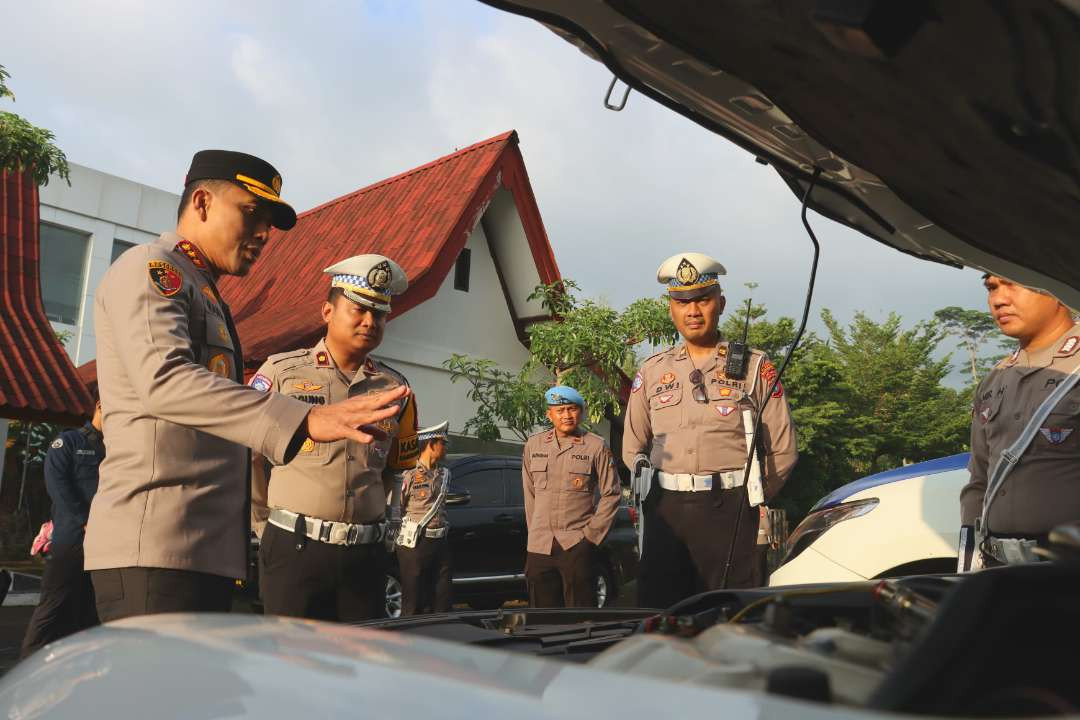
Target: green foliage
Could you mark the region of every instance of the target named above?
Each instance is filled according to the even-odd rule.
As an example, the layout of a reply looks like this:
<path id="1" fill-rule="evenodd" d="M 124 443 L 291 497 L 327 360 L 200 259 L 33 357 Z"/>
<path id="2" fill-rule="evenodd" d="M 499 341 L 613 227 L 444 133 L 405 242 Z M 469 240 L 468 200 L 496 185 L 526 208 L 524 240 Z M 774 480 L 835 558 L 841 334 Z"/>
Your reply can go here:
<path id="1" fill-rule="evenodd" d="M 934 318 L 948 334 L 958 338 L 958 344 L 968 355 L 973 388 L 978 384 L 980 375 L 987 371 L 997 359 L 980 357 L 980 349 L 988 342 L 1000 349 L 1012 343 L 1010 339 L 1001 334 L 992 316 L 987 312 L 961 308 L 956 306 L 951 306 L 935 311 Z"/>
<path id="2" fill-rule="evenodd" d="M 465 380 L 470 386 L 466 396 L 477 405 L 476 415 L 465 423 L 464 431 L 482 440 L 497 440 L 501 438 L 500 427 L 508 427 L 520 440 L 525 440 L 535 427 L 540 424 L 545 416 L 545 407 L 542 394 L 548 385 L 531 380 L 527 366 L 515 374 L 499 369 L 493 361 L 455 354 L 443 363 L 451 372 L 451 382 Z"/>
<path id="3" fill-rule="evenodd" d="M 493 361 L 455 355 L 443 363 L 452 373 L 452 381 L 464 380 L 470 384 L 468 398 L 478 405 L 477 415 L 466 423 L 466 432 L 474 432 L 482 439 L 496 439 L 500 425 L 524 438 L 544 421 L 543 392 L 553 384 L 565 384 L 576 388 L 586 400 L 589 422 L 598 423 L 609 413 L 620 414 L 619 393 L 636 364 L 635 347 L 647 343 L 651 345 L 671 344 L 677 336 L 664 300 L 640 298 L 620 313 L 602 303 L 577 297 L 578 286 L 571 279 L 556 283 L 538 286 L 528 299 L 538 299 L 554 319 L 537 323 L 528 328 L 531 356 L 529 362 L 515 374 L 497 368 Z"/>
<path id="4" fill-rule="evenodd" d="M 65 154 L 52 142 L 55 138 L 52 132 L 35 126 L 14 113 L 4 111 L 0 111 L 0 170 L 18 172 L 28 169 L 35 183 L 40 186 L 48 183 L 50 175 L 55 173 L 70 184 L 68 163 Z M 15 96 L 6 83 L 9 73 L 0 65 L 0 99 L 7 97 L 14 101 Z"/>

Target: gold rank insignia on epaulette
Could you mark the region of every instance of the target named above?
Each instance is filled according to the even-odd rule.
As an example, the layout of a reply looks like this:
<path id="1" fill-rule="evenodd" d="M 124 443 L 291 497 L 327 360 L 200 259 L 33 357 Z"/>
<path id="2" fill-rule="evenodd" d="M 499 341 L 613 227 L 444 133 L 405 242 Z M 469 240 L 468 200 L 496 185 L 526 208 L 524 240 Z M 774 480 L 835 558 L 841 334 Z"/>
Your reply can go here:
<path id="1" fill-rule="evenodd" d="M 316 366 L 322 368 L 331 367 L 331 363 L 329 358 L 329 354 L 325 351 L 320 351 L 316 353 L 315 359 L 316 361 Z"/>

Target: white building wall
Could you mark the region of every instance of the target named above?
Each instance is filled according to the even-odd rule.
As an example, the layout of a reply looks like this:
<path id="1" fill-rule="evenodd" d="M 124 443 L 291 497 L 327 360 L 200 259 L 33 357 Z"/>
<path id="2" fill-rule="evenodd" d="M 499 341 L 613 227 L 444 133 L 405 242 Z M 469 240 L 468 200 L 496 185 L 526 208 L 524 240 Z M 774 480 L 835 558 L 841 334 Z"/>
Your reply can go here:
<path id="1" fill-rule="evenodd" d="M 451 433 L 462 434 L 466 420 L 473 416 L 476 406 L 465 397 L 469 387 L 464 381 L 450 383 L 450 372 L 441 364 L 455 353 L 494 360 L 504 370 L 515 372 L 528 360 L 529 353 L 519 340 L 502 290 L 483 228 L 479 223 L 465 245 L 472 252 L 469 291 L 454 289 L 454 271 L 450 272 L 434 297 L 389 323 L 384 340 L 375 355 L 405 375 L 416 393 L 421 425 L 430 425 L 449 419 Z M 506 431 L 503 439 L 513 440 L 514 436 Z"/>
<path id="2" fill-rule="evenodd" d="M 89 245 L 83 274 L 77 325 L 52 323 L 55 330 L 68 332 L 72 335 L 65 347 L 74 363 L 80 365 L 94 358 L 96 350 L 93 328 L 93 296 L 111 262 L 114 240 L 138 244 L 154 241 L 160 233 L 174 229 L 179 195 L 140 184 L 75 164 L 70 164 L 70 184 L 57 177 L 52 177 L 48 185 L 40 189 L 40 214 L 42 222 L 75 230 L 89 235 Z"/>

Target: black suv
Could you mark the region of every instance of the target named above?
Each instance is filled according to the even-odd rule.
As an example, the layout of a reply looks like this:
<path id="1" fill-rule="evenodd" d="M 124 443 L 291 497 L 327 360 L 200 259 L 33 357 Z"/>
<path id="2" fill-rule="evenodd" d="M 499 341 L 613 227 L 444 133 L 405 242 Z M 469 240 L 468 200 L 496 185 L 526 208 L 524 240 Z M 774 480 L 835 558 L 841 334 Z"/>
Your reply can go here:
<path id="1" fill-rule="evenodd" d="M 527 600 L 524 570 L 527 537 L 520 457 L 487 455 L 450 455 L 445 463 L 452 475 L 447 504 L 453 560 L 453 598 L 455 603 L 466 602 L 475 609 L 495 608 L 510 600 Z M 621 586 L 636 574 L 638 558 L 636 533 L 630 508 L 621 503 L 611 530 L 599 548 L 596 571 L 597 605 L 602 608 L 613 603 Z M 387 591 L 387 615 L 395 617 L 400 613 L 400 586 L 395 577 L 389 577 Z"/>

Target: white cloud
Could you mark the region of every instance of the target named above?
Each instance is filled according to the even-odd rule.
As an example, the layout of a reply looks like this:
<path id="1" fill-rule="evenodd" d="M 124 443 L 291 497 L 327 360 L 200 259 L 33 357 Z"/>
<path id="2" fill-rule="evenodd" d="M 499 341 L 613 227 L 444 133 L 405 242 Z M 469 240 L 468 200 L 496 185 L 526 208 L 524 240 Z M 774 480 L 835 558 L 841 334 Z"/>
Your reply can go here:
<path id="1" fill-rule="evenodd" d="M 756 295 L 778 313 L 799 314 L 811 255 L 795 198 L 771 170 L 756 164 L 749 154 L 640 95 L 632 94 L 626 110 L 616 114 L 601 107 L 609 72 L 540 25 L 470 1 L 388 2 L 185 1 L 90 3 L 55 0 L 3 9 L 6 27 L 0 62 L 12 72 L 18 112 L 54 131 L 71 160 L 175 191 L 193 152 L 206 146 L 242 149 L 269 158 L 285 175 L 284 195 L 304 209 L 513 127 L 519 131 L 522 151 L 560 267 L 591 293 L 618 305 L 659 290 L 653 275 L 663 257 L 688 247 L 714 254 L 730 268 L 727 284 L 736 300 L 746 280 L 761 283 Z M 983 299 L 978 276 L 920 262 L 872 242 L 823 218 L 811 219 L 824 246 L 815 307 L 831 307 L 841 319 L 861 308 L 880 318 L 892 309 L 914 321 L 949 303 L 977 308 Z M 41 42 L 42 27 L 50 28 L 49 43 Z"/>

